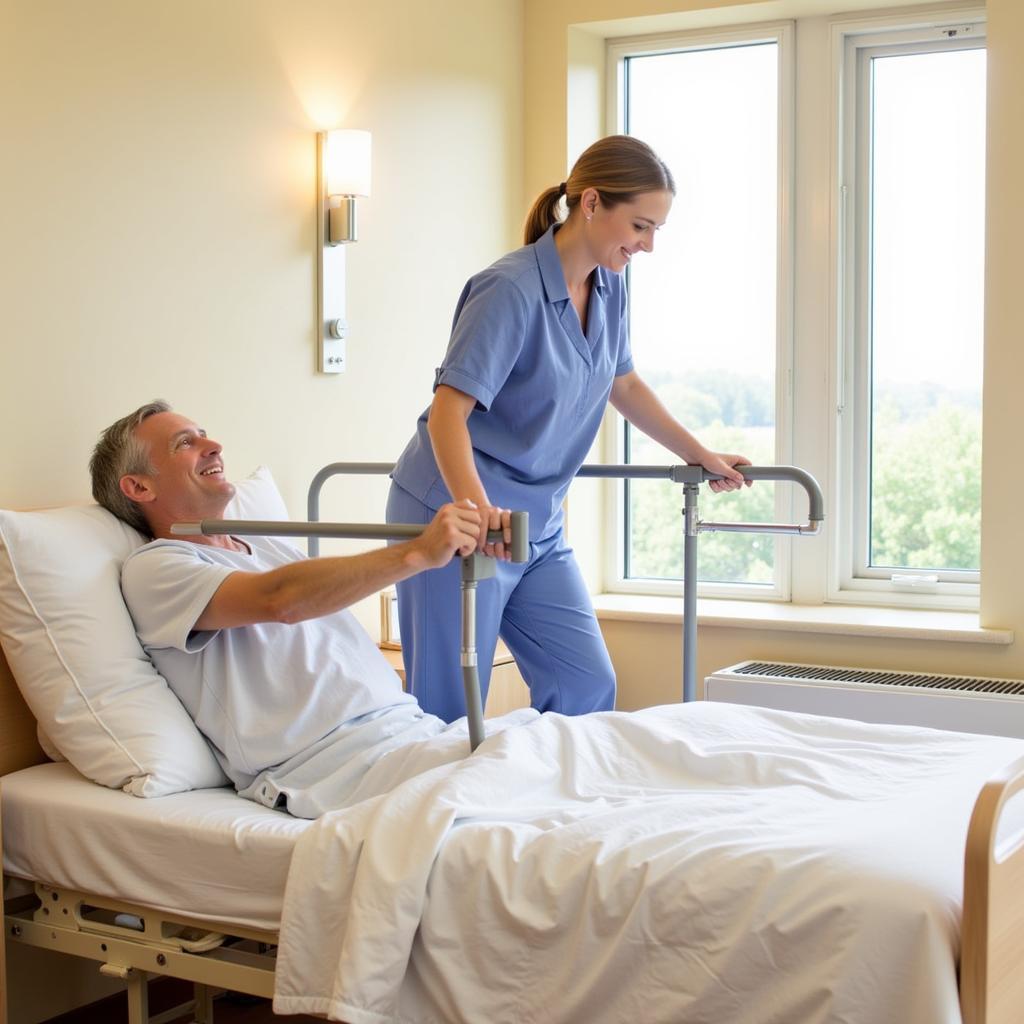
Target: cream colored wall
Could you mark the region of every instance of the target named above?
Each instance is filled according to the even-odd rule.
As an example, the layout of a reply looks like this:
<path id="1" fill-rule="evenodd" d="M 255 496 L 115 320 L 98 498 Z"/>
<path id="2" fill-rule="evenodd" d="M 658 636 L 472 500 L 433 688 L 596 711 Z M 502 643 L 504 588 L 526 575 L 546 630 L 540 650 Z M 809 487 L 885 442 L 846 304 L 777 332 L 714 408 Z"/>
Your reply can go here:
<path id="1" fill-rule="evenodd" d="M 263 461 L 273 469 L 293 514 L 304 514 L 307 482 L 320 465 L 337 460 L 386 460 L 398 456 L 430 394 L 431 376 L 445 348 L 453 307 L 466 277 L 516 244 L 522 215 L 522 0 L 358 0 L 174 0 L 173 4 L 118 0 L 0 0 L 0 239 L 0 507 L 23 507 L 88 500 L 87 457 L 101 427 L 158 394 L 201 421 L 224 444 L 228 471 L 239 476 Z M 360 240 L 348 254 L 349 369 L 342 377 L 314 373 L 315 260 L 314 131 L 336 125 L 367 128 L 374 134 L 373 197 L 360 205 Z M 339 480 L 325 490 L 325 516 L 341 519 L 381 519 L 386 489 L 383 481 Z M 31 993 L 20 989 L 16 1020 L 29 1024 Z M 376 604 L 367 602 L 360 616 L 376 632 Z"/>
<path id="2" fill-rule="evenodd" d="M 337 460 L 388 460 L 398 456 L 429 398 L 433 372 L 445 348 L 452 310 L 465 279 L 516 243 L 522 215 L 522 9 L 520 0 L 393 0 L 377 5 L 351 0 L 177 0 L 172 4 L 139 4 L 134 0 L 8 0 L 0 6 L 4 271 L 0 278 L 0 425 L 0 506 L 29 506 L 87 499 L 86 460 L 99 428 L 153 396 L 165 397 L 224 442 L 228 471 L 238 476 L 264 461 L 273 469 L 293 514 L 304 513 L 307 482 L 320 465 Z M 360 241 L 348 252 L 349 369 L 340 377 L 314 373 L 314 130 L 338 125 L 374 132 L 373 197 L 360 203 Z M 386 483 L 346 480 L 325 489 L 325 515 L 349 520 L 382 517 Z"/>
<path id="3" fill-rule="evenodd" d="M 1024 219 L 1020 190 L 1024 175 L 1024 41 L 1024 6 L 1017 0 L 988 0 L 988 75 L 986 263 L 982 535 L 982 568 L 983 578 L 981 614 L 983 624 L 1010 625 L 1020 637 L 1014 662 L 1016 674 L 1024 674 L 1024 534 L 1021 528 L 1024 509 L 1024 476 L 1020 471 L 1020 451 L 1024 436 L 1024 407 L 1021 390 L 1024 379 L 1024 304 L 1021 300 L 1020 256 Z"/>
<path id="4" fill-rule="evenodd" d="M 1020 304 L 1019 241 L 1024 235 L 1024 210 L 1017 195 L 1024 173 L 1024 67 L 1018 58 L 1024 47 L 1024 6 L 1017 0 L 988 0 L 989 59 L 986 314 L 981 625 L 1015 630 L 1018 641 L 1006 648 L 964 643 L 861 639 L 778 631 L 702 627 L 699 633 L 698 676 L 744 658 L 768 658 L 1024 677 L 1024 540 L 1018 526 L 1024 505 L 1024 478 L 1017 470 L 1019 442 L 1024 436 L 1024 406 L 1019 397 L 1024 371 L 1024 308 Z M 588 139 L 595 117 L 591 104 L 603 102 L 604 83 L 587 77 L 585 64 L 604 38 L 658 30 L 883 8 L 876 0 L 727 0 L 526 0 L 525 58 L 525 181 L 527 195 L 559 179 Z M 619 677 L 621 706 L 631 708 L 678 698 L 681 662 L 679 626 L 603 620 L 602 625 Z M 594 544 L 595 524 L 579 512 L 583 496 L 570 494 L 571 517 L 591 585 L 599 585 L 602 565 L 585 553 Z"/>

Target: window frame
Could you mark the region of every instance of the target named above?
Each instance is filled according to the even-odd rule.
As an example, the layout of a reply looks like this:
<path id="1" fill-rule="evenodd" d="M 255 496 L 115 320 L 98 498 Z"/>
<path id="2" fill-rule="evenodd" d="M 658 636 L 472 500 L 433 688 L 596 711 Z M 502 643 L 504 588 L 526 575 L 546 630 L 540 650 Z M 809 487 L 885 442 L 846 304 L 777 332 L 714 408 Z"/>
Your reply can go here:
<path id="1" fill-rule="evenodd" d="M 627 81 L 625 71 L 628 58 L 771 43 L 778 46 L 777 241 L 776 245 L 775 462 L 781 464 L 791 462 L 793 322 L 794 153 L 795 69 L 794 21 L 786 20 L 717 29 L 706 29 L 609 39 L 606 46 L 607 133 L 623 132 L 625 125 Z M 626 504 L 627 483 L 623 481 L 607 481 L 604 497 L 604 534 L 613 541 L 605 544 L 604 588 L 607 592 L 667 596 L 683 595 L 683 581 L 625 577 L 628 519 Z M 767 601 L 787 601 L 791 598 L 789 536 L 773 536 L 775 579 L 773 584 L 699 582 L 699 596 Z M 626 423 L 610 406 L 604 425 L 604 461 L 625 463 Z M 800 502 L 791 492 L 796 489 L 776 485 L 774 512 L 776 523 L 801 517 Z M 682 486 L 665 483 L 677 489 L 680 509 L 684 500 Z M 682 558 L 683 535 L 680 515 L 679 547 Z M 666 465 L 673 459 L 666 451 Z"/>
<path id="2" fill-rule="evenodd" d="M 837 401 L 838 478 L 840 492 L 851 497 L 838 508 L 838 542 L 830 570 L 829 598 L 850 603 L 880 603 L 956 609 L 977 609 L 980 593 L 979 570 L 930 570 L 869 565 L 870 534 L 871 342 L 870 330 L 871 294 L 871 61 L 874 57 L 981 48 L 986 46 L 984 11 L 967 7 L 947 13 L 940 24 L 925 24 L 902 28 L 886 28 L 873 21 L 861 25 L 845 26 L 835 33 L 834 48 L 841 51 L 841 82 L 837 132 L 840 137 L 839 223 L 841 260 L 836 287 L 843 313 L 839 326 L 838 347 L 840 393 Z M 939 580 L 918 591 L 914 584 L 892 580 L 935 575 Z"/>
<path id="3" fill-rule="evenodd" d="M 986 46 L 984 7 L 943 5 L 868 15 L 813 16 L 789 21 L 610 39 L 606 47 L 607 133 L 622 131 L 625 110 L 624 69 L 626 57 L 770 41 L 779 44 L 779 136 L 776 392 L 776 458 L 779 463 L 795 462 L 818 476 L 826 496 L 825 537 L 812 541 L 775 538 L 776 585 L 698 583 L 699 596 L 755 600 L 977 610 L 980 591 L 979 573 L 965 570 L 943 571 L 935 588 L 899 590 L 889 581 L 890 569 L 859 575 L 854 556 L 866 552 L 866 536 L 857 550 L 855 507 L 861 510 L 861 523 L 867 524 L 865 405 L 871 382 L 865 375 L 866 347 L 855 333 L 864 321 L 856 269 L 863 252 L 863 225 L 857 226 L 856 175 L 856 124 L 847 107 L 856 100 L 857 54 L 873 47 L 907 45 L 907 52 L 918 52 L 923 39 L 936 49 Z M 681 581 L 624 579 L 626 514 L 623 482 L 610 480 L 603 485 L 604 583 L 605 592 L 669 596 L 683 593 Z M 624 462 L 623 418 L 609 407 L 601 441 L 601 456 L 607 462 Z M 803 521 L 805 497 L 797 487 L 776 487 L 776 521 Z M 938 34 L 970 26 L 970 36 L 948 41 Z M 793 130 L 798 108 L 803 122 L 815 122 L 798 138 Z M 796 98 L 794 85 L 797 74 L 813 94 Z M 827 115 L 804 117 L 809 106 L 828 104 Z M 860 479 L 856 475 L 858 433 L 862 459 Z M 799 198 L 793 191 L 796 177 L 803 182 Z M 808 52 L 809 37 L 818 47 Z"/>

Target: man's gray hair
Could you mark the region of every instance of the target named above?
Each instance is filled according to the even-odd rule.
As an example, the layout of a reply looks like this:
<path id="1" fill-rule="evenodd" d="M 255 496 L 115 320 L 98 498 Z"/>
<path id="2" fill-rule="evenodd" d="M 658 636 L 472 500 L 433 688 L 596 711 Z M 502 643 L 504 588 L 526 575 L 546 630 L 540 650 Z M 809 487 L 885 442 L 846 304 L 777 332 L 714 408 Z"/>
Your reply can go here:
<path id="1" fill-rule="evenodd" d="M 168 403 L 158 399 L 140 407 L 104 430 L 91 456 L 89 466 L 92 482 L 92 493 L 95 500 L 119 518 L 147 536 L 151 536 L 151 530 L 139 504 L 126 496 L 120 489 L 120 479 L 127 474 L 153 475 L 153 470 L 148 449 L 135 435 L 136 428 L 148 417 L 159 413 L 173 411 Z"/>

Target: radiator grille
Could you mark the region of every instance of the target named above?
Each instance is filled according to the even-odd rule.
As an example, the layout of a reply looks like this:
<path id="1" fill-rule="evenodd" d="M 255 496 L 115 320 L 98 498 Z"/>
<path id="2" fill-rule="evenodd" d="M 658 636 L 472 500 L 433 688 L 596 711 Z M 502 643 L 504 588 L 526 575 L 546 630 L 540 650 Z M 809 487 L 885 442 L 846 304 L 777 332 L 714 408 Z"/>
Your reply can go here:
<path id="1" fill-rule="evenodd" d="M 1024 695 L 1024 681 L 937 675 L 878 670 L 866 670 L 765 662 L 750 662 L 731 669 L 734 674 L 798 680 L 846 682 L 934 690 L 961 691 L 1010 695 Z"/>

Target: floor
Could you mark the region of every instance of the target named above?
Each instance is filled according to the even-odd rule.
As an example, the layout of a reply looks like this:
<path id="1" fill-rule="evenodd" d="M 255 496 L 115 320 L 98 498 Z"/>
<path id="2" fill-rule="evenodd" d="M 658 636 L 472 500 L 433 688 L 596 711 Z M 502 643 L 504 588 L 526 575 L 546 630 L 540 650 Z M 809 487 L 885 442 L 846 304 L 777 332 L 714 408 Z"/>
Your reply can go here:
<path id="1" fill-rule="evenodd" d="M 308 1024 L 321 1020 L 307 1015 L 288 1016 L 274 1016 L 269 1001 L 245 995 L 229 993 L 214 1001 L 214 1024 Z M 127 998 L 121 995 L 102 1000 L 87 1007 L 75 1010 L 52 1019 L 45 1024 L 128 1024 Z M 168 979 L 162 979 L 150 983 L 149 1015 L 155 1015 L 182 1003 L 190 997 L 191 986 L 186 983 Z M 191 1024 L 193 1017 L 187 1015 L 176 1019 L 170 1024 Z"/>

